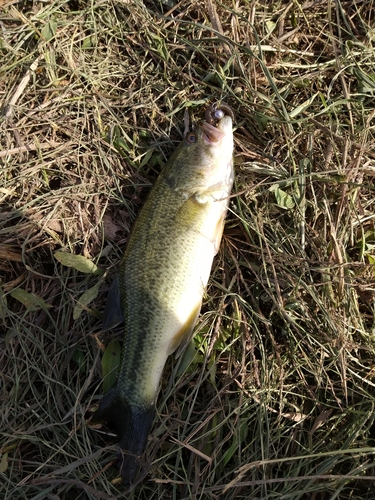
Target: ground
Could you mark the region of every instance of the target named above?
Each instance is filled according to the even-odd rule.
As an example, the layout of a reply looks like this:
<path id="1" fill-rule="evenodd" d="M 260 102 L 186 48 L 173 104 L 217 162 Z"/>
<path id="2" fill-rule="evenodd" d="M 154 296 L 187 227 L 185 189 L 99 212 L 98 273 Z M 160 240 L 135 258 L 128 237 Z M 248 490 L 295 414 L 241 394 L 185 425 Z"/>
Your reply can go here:
<path id="1" fill-rule="evenodd" d="M 142 499 L 375 499 L 375 401 L 374 272 L 375 254 L 374 203 L 375 6 L 373 1 L 163 0 L 106 1 L 56 0 L 52 2 L 0 0 L 0 382 L 0 499 L 62 500 L 131 498 Z M 193 344 L 182 359 L 170 358 L 165 369 L 155 420 L 145 456 L 144 478 L 127 494 L 117 478 L 115 434 L 104 425 L 90 425 L 90 417 L 107 389 L 102 384 L 103 353 L 112 340 L 122 341 L 122 331 L 101 333 L 101 318 L 106 296 L 136 214 L 167 158 L 182 138 L 188 113 L 190 121 L 201 119 L 208 104 L 222 100 L 231 106 L 235 115 L 235 185 L 220 252 L 216 257 Z"/>

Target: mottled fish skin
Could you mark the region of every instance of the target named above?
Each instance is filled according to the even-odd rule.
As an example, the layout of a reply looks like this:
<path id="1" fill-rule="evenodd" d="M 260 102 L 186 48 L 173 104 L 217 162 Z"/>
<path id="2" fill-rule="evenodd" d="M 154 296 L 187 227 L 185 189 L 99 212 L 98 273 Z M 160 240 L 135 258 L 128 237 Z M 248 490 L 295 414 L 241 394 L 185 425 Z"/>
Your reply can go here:
<path id="1" fill-rule="evenodd" d="M 231 116 L 225 115 L 218 123 L 216 128 L 205 122 L 199 125 L 194 133 L 188 134 L 170 158 L 155 184 L 133 227 L 118 273 L 121 307 L 125 325 L 124 347 L 116 385 L 105 397 L 92 420 L 110 420 L 117 428 L 120 438 L 120 447 L 123 451 L 121 475 L 124 485 L 131 482 L 138 468 L 138 458 L 143 452 L 154 418 L 156 398 L 163 369 L 168 356 L 178 348 L 183 348 L 189 341 L 200 310 L 204 291 L 208 281 L 213 259 L 218 250 L 222 235 L 228 200 L 233 182 L 233 137 Z"/>

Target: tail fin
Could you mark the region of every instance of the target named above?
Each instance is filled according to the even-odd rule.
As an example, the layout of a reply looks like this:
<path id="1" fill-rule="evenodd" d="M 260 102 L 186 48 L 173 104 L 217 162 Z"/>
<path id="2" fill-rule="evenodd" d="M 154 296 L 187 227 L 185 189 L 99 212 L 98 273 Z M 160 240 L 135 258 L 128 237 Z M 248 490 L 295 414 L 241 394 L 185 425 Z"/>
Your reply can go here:
<path id="1" fill-rule="evenodd" d="M 140 463 L 139 460 L 144 451 L 149 433 L 155 416 L 155 411 L 153 407 L 144 408 L 133 407 L 125 400 L 119 397 L 115 389 L 112 389 L 104 398 L 100 406 L 91 419 L 92 422 L 107 421 L 113 423 L 117 430 L 120 438 L 119 445 L 122 451 L 119 462 L 121 475 L 123 484 L 127 485 L 131 483 L 136 473 Z"/>

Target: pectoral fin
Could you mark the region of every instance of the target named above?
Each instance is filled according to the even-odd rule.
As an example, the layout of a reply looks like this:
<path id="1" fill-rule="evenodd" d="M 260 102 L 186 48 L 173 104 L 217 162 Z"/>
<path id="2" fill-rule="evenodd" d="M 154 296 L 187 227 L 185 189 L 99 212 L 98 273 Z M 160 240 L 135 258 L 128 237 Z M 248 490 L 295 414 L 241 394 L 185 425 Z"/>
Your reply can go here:
<path id="1" fill-rule="evenodd" d="M 218 220 L 216 227 L 216 229 L 213 242 L 214 244 L 214 255 L 216 255 L 217 254 L 219 250 L 222 237 L 224 228 L 224 223 L 225 217 L 223 216 L 222 218 Z"/>
<path id="2" fill-rule="evenodd" d="M 195 325 L 202 305 L 202 301 L 200 300 L 196 307 L 192 311 L 188 319 L 180 330 L 176 334 L 173 339 L 168 352 L 168 355 L 173 353 L 177 348 L 176 357 L 179 357 L 186 347 L 190 341 L 192 337 L 193 331 Z"/>
<path id="3" fill-rule="evenodd" d="M 119 283 L 119 279 L 117 275 L 116 275 L 109 289 L 106 302 L 103 318 L 102 326 L 102 330 L 105 331 L 111 329 L 124 322 L 124 317 L 122 312 L 121 303 Z"/>

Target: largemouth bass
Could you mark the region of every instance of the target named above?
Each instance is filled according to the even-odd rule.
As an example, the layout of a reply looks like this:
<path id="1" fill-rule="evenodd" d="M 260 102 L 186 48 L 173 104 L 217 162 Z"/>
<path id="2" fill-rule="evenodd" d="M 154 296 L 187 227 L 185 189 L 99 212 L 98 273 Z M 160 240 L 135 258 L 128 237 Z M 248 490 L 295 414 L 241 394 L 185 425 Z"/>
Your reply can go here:
<path id="1" fill-rule="evenodd" d="M 178 348 L 183 348 L 189 341 L 201 307 L 203 294 L 208 281 L 213 259 L 219 248 L 233 179 L 233 149 L 232 114 L 227 105 L 210 108 L 205 120 L 199 124 L 194 132 L 190 132 L 171 156 L 152 189 L 134 225 L 118 270 L 118 277 L 108 296 L 105 314 L 106 325 L 117 324 L 123 316 L 125 327 L 125 335 L 121 362 L 115 386 L 104 398 L 92 421 L 110 421 L 115 425 L 120 438 L 119 445 L 122 451 L 121 477 L 124 484 L 131 483 L 139 465 L 138 458 L 143 453 L 155 414 L 155 406 L 161 375 L 168 356 Z M 115 291 L 118 282 L 119 292 Z"/>

